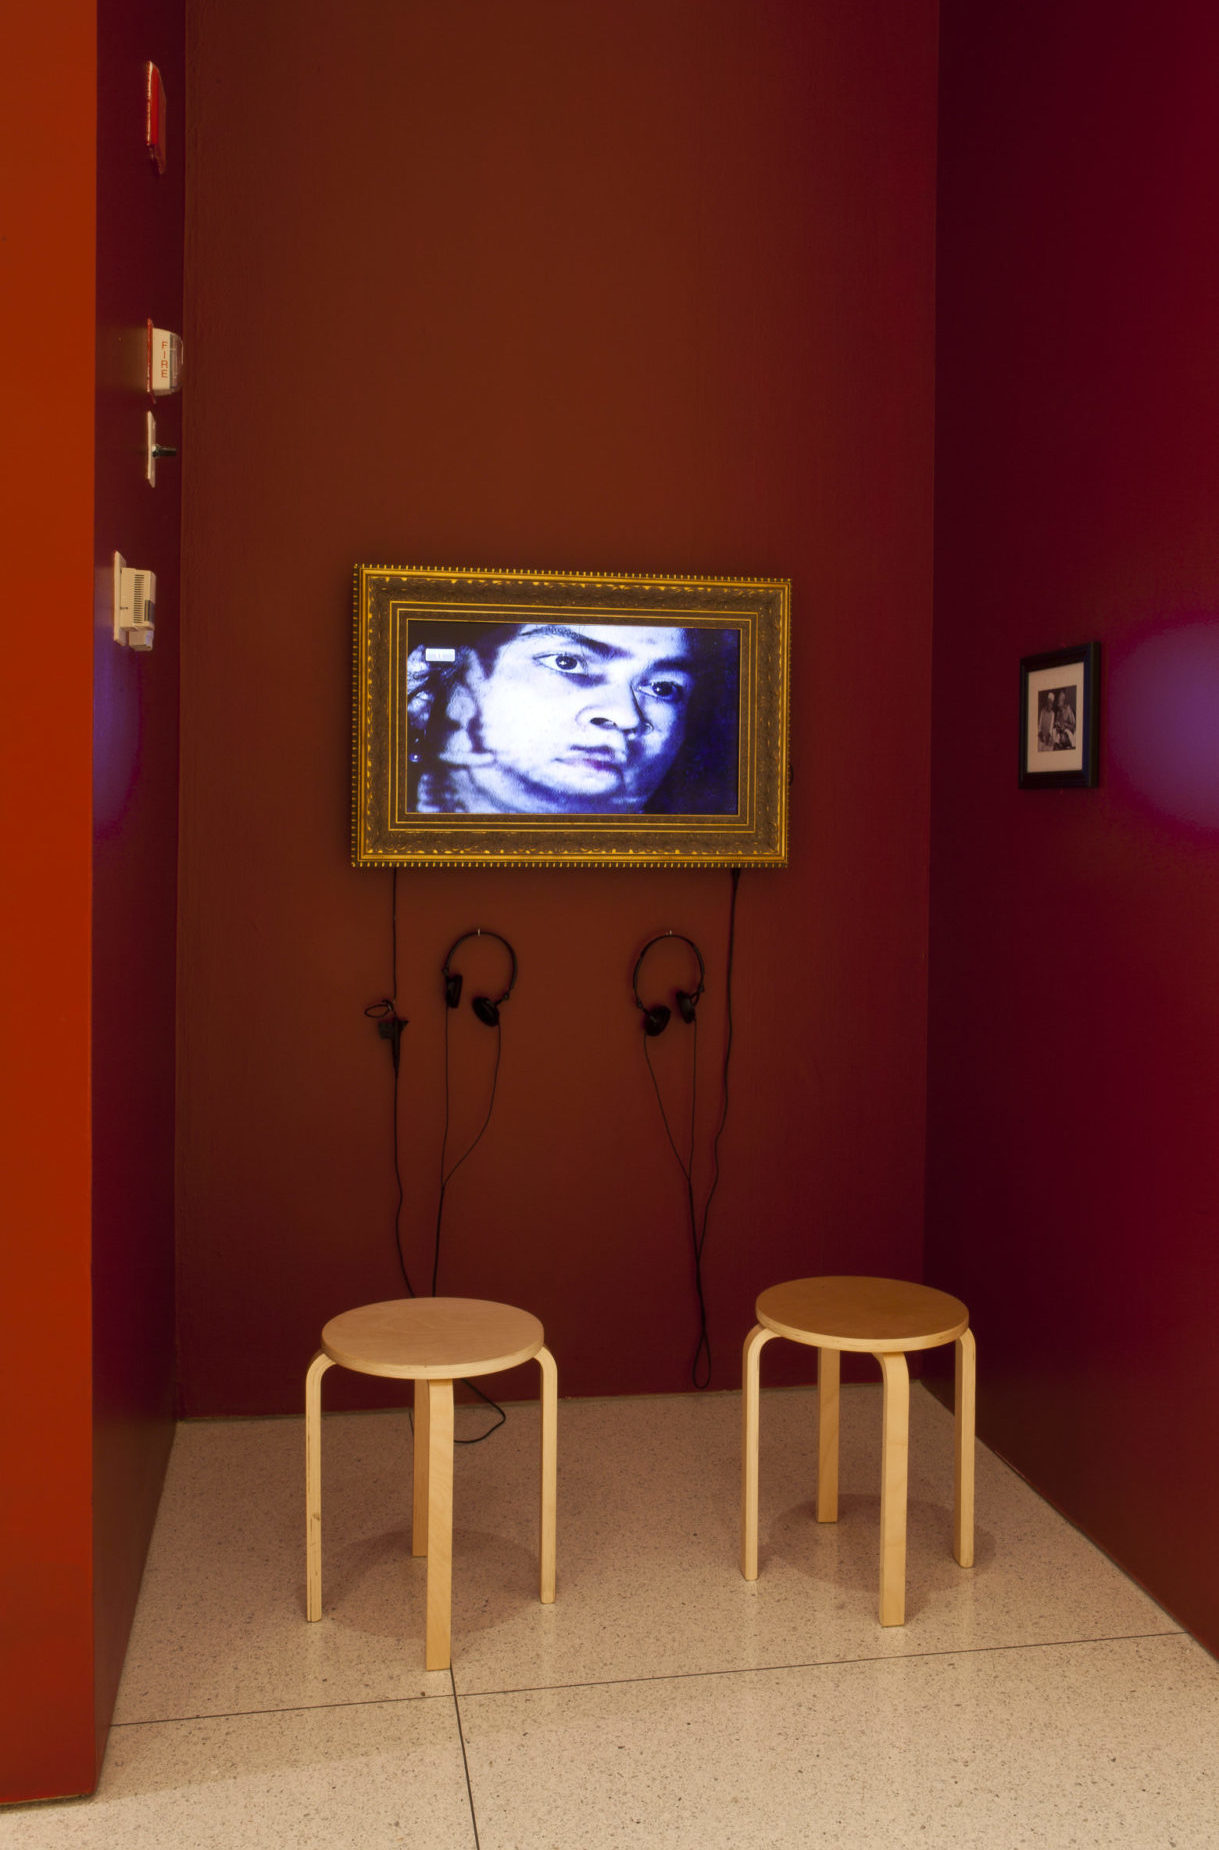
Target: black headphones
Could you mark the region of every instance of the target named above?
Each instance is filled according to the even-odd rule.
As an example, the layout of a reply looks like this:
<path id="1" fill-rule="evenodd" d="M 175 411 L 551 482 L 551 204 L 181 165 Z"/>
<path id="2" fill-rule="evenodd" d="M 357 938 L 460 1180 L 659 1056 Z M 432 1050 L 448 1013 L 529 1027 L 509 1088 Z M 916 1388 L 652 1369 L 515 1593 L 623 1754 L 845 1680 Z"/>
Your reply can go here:
<path id="1" fill-rule="evenodd" d="M 507 986 L 498 997 L 474 996 L 471 1001 L 472 1011 L 479 1021 L 489 1027 L 497 1027 L 499 1023 L 499 1008 L 510 996 L 517 977 L 517 962 L 515 953 L 508 941 L 496 932 L 476 928 L 460 935 L 447 952 L 443 966 L 444 998 L 449 1009 L 456 1009 L 460 1001 L 463 983 L 462 973 L 450 969 L 452 958 L 462 943 L 472 938 L 486 936 L 500 942 L 508 953 L 511 965 Z"/>
<path id="2" fill-rule="evenodd" d="M 662 1033 L 671 1017 L 671 1009 L 662 1003 L 648 1007 L 640 998 L 638 984 L 641 967 L 648 952 L 656 945 L 671 939 L 686 943 L 692 951 L 698 963 L 698 981 L 693 991 L 676 990 L 674 1000 L 679 1016 L 688 1024 L 694 1024 L 697 1004 L 704 991 L 705 971 L 704 960 L 696 944 L 684 935 L 669 931 L 650 939 L 639 953 L 632 977 L 632 988 L 635 1002 L 643 1017 L 644 1036 L 655 1037 Z"/>

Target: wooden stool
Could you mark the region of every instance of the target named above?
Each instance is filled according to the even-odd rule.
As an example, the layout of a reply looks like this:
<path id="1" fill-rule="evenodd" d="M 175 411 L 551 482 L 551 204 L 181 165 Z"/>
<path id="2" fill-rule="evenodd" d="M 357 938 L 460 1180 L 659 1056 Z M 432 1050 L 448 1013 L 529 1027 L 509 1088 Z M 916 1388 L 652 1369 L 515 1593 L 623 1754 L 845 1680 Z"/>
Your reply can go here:
<path id="1" fill-rule="evenodd" d="M 451 1572 L 454 1381 L 504 1370 L 536 1356 L 541 1370 L 541 1495 L 540 1600 L 554 1602 L 555 1582 L 557 1371 L 539 1320 L 524 1311 L 489 1301 L 459 1298 L 396 1299 L 348 1311 L 327 1322 L 306 1379 L 307 1617 L 312 1621 L 321 1617 L 321 1379 L 333 1363 L 366 1374 L 414 1380 L 412 1555 L 427 1557 L 425 1668 L 448 1668 L 451 1656 Z"/>
<path id="2" fill-rule="evenodd" d="M 819 1455 L 817 1521 L 837 1520 L 840 1351 L 873 1353 L 881 1368 L 883 1391 L 880 1581 L 880 1623 L 885 1626 L 904 1624 L 909 1402 L 909 1375 L 904 1353 L 955 1342 L 954 1556 L 962 1568 L 973 1565 L 975 1346 L 965 1305 L 953 1296 L 921 1285 L 883 1278 L 834 1276 L 791 1281 L 768 1289 L 755 1302 L 758 1322 L 745 1341 L 743 1359 L 742 1572 L 747 1581 L 757 1579 L 760 1350 L 776 1335 L 818 1349 Z"/>

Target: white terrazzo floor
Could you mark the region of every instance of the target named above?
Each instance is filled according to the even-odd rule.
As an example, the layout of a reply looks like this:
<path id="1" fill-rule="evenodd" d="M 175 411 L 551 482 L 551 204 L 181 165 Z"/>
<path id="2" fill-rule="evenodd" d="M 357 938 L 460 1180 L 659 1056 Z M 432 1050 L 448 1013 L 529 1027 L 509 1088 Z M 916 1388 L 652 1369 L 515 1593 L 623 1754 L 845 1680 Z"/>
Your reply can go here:
<path id="1" fill-rule="evenodd" d="M 0 1811 L 2 1850 L 321 1850 L 610 1850 L 832 1850 L 1025 1850 L 1212 1850 L 1219 1841 L 1219 1664 L 994 1456 L 978 1448 L 978 1564 L 965 1572 L 951 1559 L 951 1416 L 921 1387 L 913 1390 L 907 1624 L 882 1631 L 876 1617 L 880 1388 L 843 1389 L 841 1521 L 814 1522 L 815 1400 L 810 1389 L 763 1396 L 760 1579 L 748 1585 L 738 1570 L 739 1396 L 560 1402 L 559 1588 L 552 1608 L 536 1601 L 537 1406 L 518 1404 L 488 1443 L 457 1450 L 452 1673 L 422 1669 L 423 1562 L 409 1557 L 410 1432 L 406 1412 L 328 1416 L 324 1442 L 324 1618 L 304 1620 L 303 1426 L 290 1419 L 189 1424 L 178 1431 L 100 1787 L 93 1799 Z M 459 1433 L 479 1430 L 486 1413 L 459 1408 Z"/>

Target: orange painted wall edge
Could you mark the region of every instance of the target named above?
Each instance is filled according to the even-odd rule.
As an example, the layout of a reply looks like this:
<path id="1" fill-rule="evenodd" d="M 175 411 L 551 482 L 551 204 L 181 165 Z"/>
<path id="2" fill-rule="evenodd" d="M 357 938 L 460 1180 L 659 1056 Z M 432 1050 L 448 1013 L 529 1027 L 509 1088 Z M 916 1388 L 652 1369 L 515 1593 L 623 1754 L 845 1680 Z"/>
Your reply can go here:
<path id="1" fill-rule="evenodd" d="M 0 1165 L 8 1208 L 0 1228 L 0 1284 L 4 1337 L 0 1350 L 0 1708 L 0 1799 L 17 1800 L 91 1790 L 95 1780 L 92 1661 L 89 1022 L 90 973 L 93 434 L 96 81 L 96 24 L 93 0 L 67 0 L 53 9 L 23 6 L 9 16 L 0 82 L 0 171 L 8 175 L 0 201 L 0 358 L 7 469 L 0 509 L 7 588 L 3 672 L 0 676 L 0 776 L 5 866 L 0 918 Z"/>

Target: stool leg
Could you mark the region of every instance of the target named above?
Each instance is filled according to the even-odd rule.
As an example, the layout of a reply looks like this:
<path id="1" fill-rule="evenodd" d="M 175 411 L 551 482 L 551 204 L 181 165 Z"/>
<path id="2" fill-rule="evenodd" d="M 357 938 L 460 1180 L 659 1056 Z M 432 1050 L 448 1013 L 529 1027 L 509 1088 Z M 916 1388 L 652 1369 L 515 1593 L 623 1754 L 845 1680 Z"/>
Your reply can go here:
<path id="1" fill-rule="evenodd" d="M 454 1401 L 452 1380 L 431 1380 L 426 1383 L 428 1394 L 428 1474 L 426 1624 L 425 1666 L 428 1670 L 448 1668 L 451 1660 L 451 1562 Z"/>
<path id="2" fill-rule="evenodd" d="M 540 1599 L 542 1603 L 553 1603 L 555 1596 L 556 1568 L 557 1439 L 557 1366 L 551 1353 L 544 1346 L 536 1353 L 541 1375 L 541 1494 L 540 1517 Z"/>
<path id="3" fill-rule="evenodd" d="M 308 1620 L 315 1621 L 321 1617 L 321 1379 L 332 1363 L 329 1357 L 319 1350 L 307 1371 L 305 1406 L 307 1537 L 306 1611 Z"/>
<path id="4" fill-rule="evenodd" d="M 840 1355 L 838 1350 L 822 1347 L 818 1351 L 818 1465 L 817 1520 L 823 1523 L 836 1521 L 838 1517 Z"/>
<path id="5" fill-rule="evenodd" d="M 742 1508 L 741 1571 L 745 1580 L 756 1581 L 758 1573 L 758 1476 L 760 1377 L 760 1351 L 776 1333 L 759 1324 L 749 1333 L 743 1351 Z"/>
<path id="6" fill-rule="evenodd" d="M 967 1329 L 955 1341 L 955 1386 L 954 1555 L 961 1567 L 971 1567 L 974 1562 L 974 1496 L 976 1373 L 976 1346 L 972 1332 Z"/>
<path id="7" fill-rule="evenodd" d="M 903 1624 L 905 1615 L 906 1540 L 908 1473 L 909 1375 L 904 1353 L 878 1354 L 883 1382 L 883 1403 L 880 1574 L 880 1622 L 883 1627 Z"/>
<path id="8" fill-rule="evenodd" d="M 429 1399 L 428 1384 L 425 1379 L 416 1379 L 414 1393 L 412 1511 L 412 1557 L 426 1556 L 428 1552 L 429 1431 Z"/>

